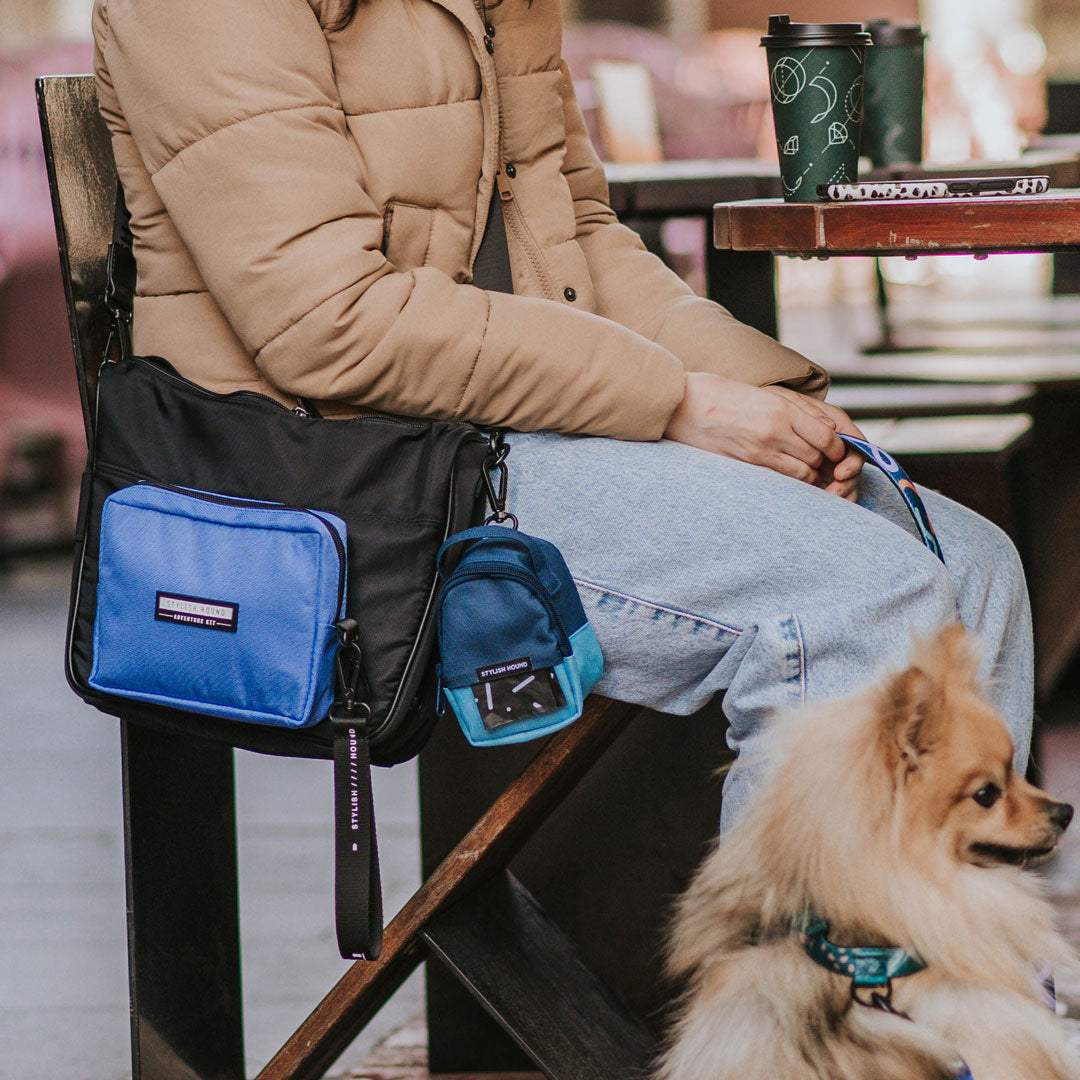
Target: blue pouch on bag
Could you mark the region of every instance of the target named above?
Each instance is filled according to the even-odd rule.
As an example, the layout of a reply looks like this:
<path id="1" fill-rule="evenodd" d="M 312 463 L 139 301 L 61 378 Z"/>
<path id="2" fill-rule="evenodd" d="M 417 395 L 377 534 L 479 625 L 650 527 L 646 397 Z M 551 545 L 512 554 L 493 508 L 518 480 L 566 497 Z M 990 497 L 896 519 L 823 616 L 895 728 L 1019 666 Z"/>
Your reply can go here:
<path id="1" fill-rule="evenodd" d="M 289 728 L 307 727 L 323 719 L 332 705 L 338 621 L 344 616 L 346 575 L 345 522 L 331 514 L 140 482 L 111 494 L 104 502 L 100 533 L 99 569 L 90 686 L 110 694 L 238 720 Z"/>
<path id="2" fill-rule="evenodd" d="M 438 605 L 441 693 L 453 709 L 469 742 L 477 746 L 516 743 L 546 735 L 569 724 L 581 715 L 585 698 L 602 676 L 603 660 L 595 634 L 586 617 L 576 587 L 560 551 L 550 543 L 502 526 L 481 526 L 450 537 L 439 550 L 439 571 L 442 582 Z M 451 552 L 461 554 L 456 566 L 448 572 L 445 561 Z"/>

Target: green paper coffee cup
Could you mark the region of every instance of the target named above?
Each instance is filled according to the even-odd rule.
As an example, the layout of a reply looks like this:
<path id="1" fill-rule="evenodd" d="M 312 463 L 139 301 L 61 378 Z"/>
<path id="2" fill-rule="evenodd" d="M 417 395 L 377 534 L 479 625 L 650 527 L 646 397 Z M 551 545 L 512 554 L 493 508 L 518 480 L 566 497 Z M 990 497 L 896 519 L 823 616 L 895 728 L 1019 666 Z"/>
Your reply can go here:
<path id="1" fill-rule="evenodd" d="M 787 15 L 770 16 L 767 35 L 762 38 L 769 64 L 773 114 L 784 197 L 788 202 L 815 202 L 819 184 L 857 182 L 861 137 L 865 57 L 870 38 L 859 23 L 812 24 L 791 22 Z"/>
<path id="2" fill-rule="evenodd" d="M 876 167 L 921 162 L 923 149 L 923 110 L 925 69 L 924 48 L 925 34 L 919 25 L 896 25 L 883 20 L 867 24 L 874 47 L 867 53 L 865 115 L 863 129 L 863 151 Z"/>

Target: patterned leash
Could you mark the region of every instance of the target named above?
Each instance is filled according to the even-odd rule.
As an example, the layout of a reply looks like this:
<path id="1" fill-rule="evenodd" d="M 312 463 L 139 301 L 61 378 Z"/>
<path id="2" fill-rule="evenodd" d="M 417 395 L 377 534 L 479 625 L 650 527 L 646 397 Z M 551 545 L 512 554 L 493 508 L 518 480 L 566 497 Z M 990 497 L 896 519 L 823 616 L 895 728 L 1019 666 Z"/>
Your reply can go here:
<path id="1" fill-rule="evenodd" d="M 899 462 L 884 450 L 864 439 L 852 435 L 840 434 L 842 440 L 862 453 L 868 462 L 879 468 L 895 486 L 904 500 L 925 546 L 944 564 L 945 560 L 943 552 L 919 491 Z M 962 1061 L 958 1065 L 954 1080 L 974 1080 L 968 1064 Z M 911 960 L 905 952 L 902 959 L 906 962 Z M 957 616 L 959 620 L 959 607 L 957 603 Z M 904 969 L 901 974 L 909 973 Z"/>
<path id="2" fill-rule="evenodd" d="M 856 436 L 840 434 L 840 438 L 846 443 L 861 452 L 869 462 L 879 468 L 891 481 L 904 499 L 922 539 L 927 548 L 944 563 L 943 552 L 918 489 L 896 459 L 876 445 Z"/>

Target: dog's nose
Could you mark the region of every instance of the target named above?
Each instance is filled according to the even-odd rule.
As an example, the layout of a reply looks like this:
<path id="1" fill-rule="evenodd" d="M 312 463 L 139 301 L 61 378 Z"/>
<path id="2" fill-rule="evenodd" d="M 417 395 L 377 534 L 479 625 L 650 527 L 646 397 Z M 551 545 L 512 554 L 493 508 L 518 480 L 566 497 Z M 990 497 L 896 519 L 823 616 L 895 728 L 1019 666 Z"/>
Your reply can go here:
<path id="1" fill-rule="evenodd" d="M 1067 828 L 1073 817 L 1074 809 L 1072 805 L 1066 803 L 1059 802 L 1051 804 L 1048 815 L 1052 823 L 1057 827 L 1063 831 Z"/>

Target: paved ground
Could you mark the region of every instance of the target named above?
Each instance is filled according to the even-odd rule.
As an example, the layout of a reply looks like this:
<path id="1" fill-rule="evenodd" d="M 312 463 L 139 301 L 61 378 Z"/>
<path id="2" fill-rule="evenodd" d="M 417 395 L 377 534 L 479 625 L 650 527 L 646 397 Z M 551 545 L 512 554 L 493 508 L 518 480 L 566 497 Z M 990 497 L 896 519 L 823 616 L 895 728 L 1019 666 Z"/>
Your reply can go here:
<path id="1" fill-rule="evenodd" d="M 130 1076 L 118 729 L 115 722 L 81 703 L 65 685 L 60 656 L 66 605 L 67 569 L 40 567 L 0 579 L 0 1080 L 122 1080 Z M 256 1072 L 348 965 L 337 956 L 333 930 L 332 814 L 329 763 L 278 759 L 243 753 L 237 755 L 244 1000 L 249 1075 Z M 377 770 L 376 794 L 387 913 L 392 914 L 419 883 L 415 770 L 403 765 L 391 771 Z M 363 1057 L 372 1044 L 421 1010 L 422 984 L 415 976 L 333 1070 L 341 1074 Z"/>
<path id="2" fill-rule="evenodd" d="M 118 735 L 114 722 L 78 702 L 64 683 L 60 659 L 66 597 L 66 569 L 39 567 L 0 579 L 0 1080 L 124 1080 L 129 1077 L 125 932 Z M 337 957 L 333 934 L 330 776 L 328 763 L 283 760 L 242 754 L 237 757 L 244 996 L 249 1076 L 257 1071 L 347 965 Z M 415 773 L 409 766 L 378 772 L 376 793 L 388 915 L 418 884 Z M 372 1059 L 371 1046 L 421 1012 L 421 982 L 415 976 L 334 1068 L 334 1074 L 390 1079 L 423 1076 L 412 1063 L 422 1059 L 415 1024 Z M 1043 738 L 1046 785 L 1058 797 L 1080 800 L 1080 694 L 1072 689 L 1059 696 Z M 1080 945 L 1080 830 L 1073 829 L 1047 878 L 1070 935 Z M 1080 984 L 1062 988 L 1080 1001 Z"/>

